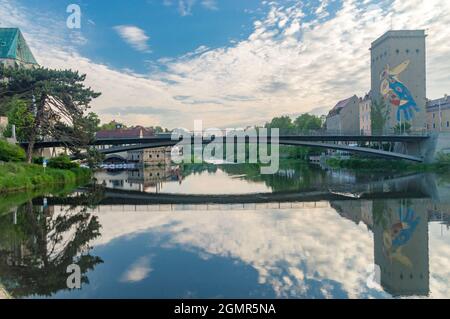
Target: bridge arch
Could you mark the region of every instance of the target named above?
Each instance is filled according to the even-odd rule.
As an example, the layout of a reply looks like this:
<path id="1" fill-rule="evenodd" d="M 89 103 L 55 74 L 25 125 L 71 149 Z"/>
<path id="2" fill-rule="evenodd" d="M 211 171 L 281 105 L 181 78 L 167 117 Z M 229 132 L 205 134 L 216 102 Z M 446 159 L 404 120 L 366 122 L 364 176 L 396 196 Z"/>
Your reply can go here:
<path id="1" fill-rule="evenodd" d="M 341 144 L 334 144 L 318 142 L 298 141 L 291 139 L 286 139 L 280 138 L 279 143 L 281 145 L 291 146 L 308 147 L 320 148 L 338 150 L 354 153 L 370 155 L 384 158 L 406 160 L 416 162 L 423 162 L 424 160 L 422 157 L 387 151 L 363 147 L 352 146 Z M 153 148 L 173 146 L 179 144 L 179 141 L 165 140 L 167 141 L 121 146 L 117 146 L 106 149 L 100 150 L 101 153 L 106 154 L 110 154 L 135 150 L 139 150 Z M 210 142 L 205 140 L 204 139 L 203 144 L 207 144 Z"/>

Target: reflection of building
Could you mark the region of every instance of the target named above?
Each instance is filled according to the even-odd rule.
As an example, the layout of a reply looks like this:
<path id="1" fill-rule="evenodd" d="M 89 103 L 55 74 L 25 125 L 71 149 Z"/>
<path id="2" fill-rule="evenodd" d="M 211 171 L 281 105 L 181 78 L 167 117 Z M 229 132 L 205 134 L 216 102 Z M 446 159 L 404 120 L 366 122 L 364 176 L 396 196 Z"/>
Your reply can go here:
<path id="1" fill-rule="evenodd" d="M 404 30 L 402 31 L 389 31 L 372 43 L 371 50 L 371 82 L 372 96 L 375 101 L 385 101 L 389 111 L 389 116 L 385 124 L 385 129 L 390 129 L 403 122 L 408 122 L 412 125 L 412 129 L 424 129 L 426 120 L 425 115 L 426 91 L 426 52 L 425 40 L 426 36 L 424 30 Z"/>
<path id="2" fill-rule="evenodd" d="M 160 190 L 165 182 L 181 182 L 182 176 L 180 167 L 176 166 L 163 165 L 161 166 L 154 165 L 140 168 L 136 170 L 120 171 L 115 171 L 109 172 L 105 171 L 97 172 L 95 176 L 98 183 L 108 188 L 139 191 L 145 191 L 149 188 L 155 187 L 156 192 Z"/>
<path id="3" fill-rule="evenodd" d="M 12 67 L 32 67 L 38 65 L 20 30 L 17 28 L 0 28 L 0 63 Z"/>
<path id="4" fill-rule="evenodd" d="M 450 132 L 450 97 L 446 96 L 446 97 L 434 100 L 428 101 L 427 106 L 427 129 L 434 131 L 441 131 Z M 438 127 L 441 126 L 441 128 Z"/>
<path id="5" fill-rule="evenodd" d="M 336 104 L 334 108 L 329 112 L 326 119 L 326 123 L 327 131 L 331 133 L 340 134 L 354 134 L 359 133 L 360 118 L 359 115 L 359 98 L 355 95 L 347 99 L 343 100 Z"/>
<path id="6" fill-rule="evenodd" d="M 412 205 L 398 200 L 385 202 L 384 207 L 380 207 L 381 220 L 376 223 L 374 229 L 374 240 L 375 262 L 380 268 L 381 284 L 385 290 L 394 296 L 427 296 L 429 293 L 429 270 L 428 237 L 428 222 L 427 213 L 422 205 Z"/>
<path id="7" fill-rule="evenodd" d="M 363 221 L 372 232 L 373 230 L 375 263 L 380 267 L 380 283 L 384 290 L 394 296 L 428 296 L 429 290 L 428 221 L 430 217 L 427 208 L 426 202 L 419 200 L 406 201 L 398 200 L 388 200 L 366 201 L 360 200 L 358 201 L 346 201 L 332 202 L 331 204 L 341 216 L 359 224 Z"/>

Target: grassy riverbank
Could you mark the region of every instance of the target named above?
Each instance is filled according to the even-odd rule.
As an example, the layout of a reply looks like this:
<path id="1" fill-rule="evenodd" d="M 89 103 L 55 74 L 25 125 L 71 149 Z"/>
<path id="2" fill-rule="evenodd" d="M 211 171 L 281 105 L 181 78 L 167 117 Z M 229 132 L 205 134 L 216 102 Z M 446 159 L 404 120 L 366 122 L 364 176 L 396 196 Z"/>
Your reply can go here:
<path id="1" fill-rule="evenodd" d="M 48 168 L 44 169 L 42 166 L 33 164 L 28 164 L 21 162 L 9 162 L 0 164 L 0 194 L 4 194 L 8 193 L 30 191 L 42 188 L 50 188 L 59 185 L 63 186 L 68 185 L 75 185 L 85 181 L 87 182 L 91 176 L 91 171 L 88 169 L 80 168 L 62 169 Z"/>

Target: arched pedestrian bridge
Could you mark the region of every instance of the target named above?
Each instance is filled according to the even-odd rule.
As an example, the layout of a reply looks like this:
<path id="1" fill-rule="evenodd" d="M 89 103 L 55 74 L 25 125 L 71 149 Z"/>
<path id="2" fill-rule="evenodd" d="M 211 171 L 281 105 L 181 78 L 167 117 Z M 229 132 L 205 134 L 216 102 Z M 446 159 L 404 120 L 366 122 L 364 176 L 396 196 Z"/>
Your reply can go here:
<path id="1" fill-rule="evenodd" d="M 431 136 L 421 133 L 419 134 L 407 134 L 367 135 L 327 134 L 283 135 L 279 135 L 279 144 L 281 145 L 330 149 L 394 159 L 406 160 L 416 162 L 424 162 L 425 144 Z M 97 147 L 101 153 L 106 155 L 135 150 L 172 146 L 198 143 L 207 144 L 211 143 L 211 138 L 192 137 L 191 139 L 183 139 L 173 140 L 169 134 L 140 138 L 106 138 L 93 140 L 89 145 Z M 386 151 L 375 148 L 355 146 L 344 143 L 372 143 L 389 142 L 404 145 L 405 152 Z M 269 137 L 247 137 L 242 139 L 234 138 L 235 143 L 266 143 L 270 144 L 273 140 Z M 63 147 L 68 144 L 63 141 L 42 141 L 35 144 L 35 149 L 46 148 Z M 217 138 L 216 136 L 215 141 L 226 143 L 227 137 Z M 27 147 L 27 143 L 20 143 L 23 147 Z"/>

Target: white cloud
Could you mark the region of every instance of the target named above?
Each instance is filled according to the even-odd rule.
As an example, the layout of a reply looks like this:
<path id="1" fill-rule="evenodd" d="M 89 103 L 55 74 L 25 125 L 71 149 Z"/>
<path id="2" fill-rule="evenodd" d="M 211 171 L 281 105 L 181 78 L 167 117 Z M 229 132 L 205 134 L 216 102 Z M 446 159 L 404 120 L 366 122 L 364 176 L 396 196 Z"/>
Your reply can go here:
<path id="1" fill-rule="evenodd" d="M 202 6 L 208 9 L 213 10 L 218 10 L 218 4 L 216 0 L 202 0 L 201 5 L 202 3 Z"/>
<path id="2" fill-rule="evenodd" d="M 113 27 L 116 31 L 121 37 L 122 39 L 132 46 L 135 50 L 143 52 L 151 52 L 148 44 L 149 36 L 146 35 L 145 31 L 135 26 L 129 25 L 120 25 Z"/>
<path id="3" fill-rule="evenodd" d="M 97 63 L 79 54 L 75 44 L 60 34 L 64 27 L 51 27 L 58 24 L 38 19 L 39 13 L 30 13 L 13 0 L 0 0 L 2 25 L 15 25 L 21 27 L 40 63 L 46 66 L 60 68 L 73 68 L 87 74 L 87 83 L 104 94 L 94 102 L 94 111 L 98 112 L 104 121 L 116 118 L 119 114 L 112 114 L 112 109 L 132 107 L 134 111 L 142 109 L 142 113 L 121 113 L 120 120 L 130 124 L 159 125 L 170 127 L 192 127 L 194 119 L 203 119 L 206 127 L 244 126 L 263 122 L 274 116 L 306 112 L 325 106 L 331 107 L 339 100 L 355 94 L 361 95 L 370 89 L 370 56 L 369 49 L 371 42 L 390 28 L 392 18 L 394 29 L 426 29 L 428 49 L 428 98 L 436 98 L 449 91 L 450 79 L 450 43 L 446 39 L 448 26 L 450 22 L 450 2 L 446 0 L 432 0 L 425 2 L 417 0 L 400 0 L 384 1 L 369 5 L 352 0 L 344 0 L 341 8 L 335 14 L 331 14 L 325 19 L 318 17 L 309 21 L 304 20 L 306 8 L 299 2 L 292 1 L 293 5 L 278 5 L 274 2 L 266 3 L 267 15 L 256 21 L 249 37 L 228 46 L 211 49 L 201 49 L 178 58 L 162 59 L 152 62 L 152 75 L 124 73 L 111 67 Z M 315 7 L 322 15 L 328 11 L 330 6 Z M 183 2 L 186 12 L 190 12 L 189 2 Z M 161 63 L 165 71 L 156 71 Z M 145 33 L 138 37 L 141 41 L 146 37 Z"/>
<path id="4" fill-rule="evenodd" d="M 128 270 L 122 275 L 121 280 L 123 282 L 127 282 L 132 283 L 141 281 L 147 278 L 149 274 L 152 270 L 150 266 L 150 258 L 148 257 L 140 257 L 136 262 L 132 264 Z"/>

